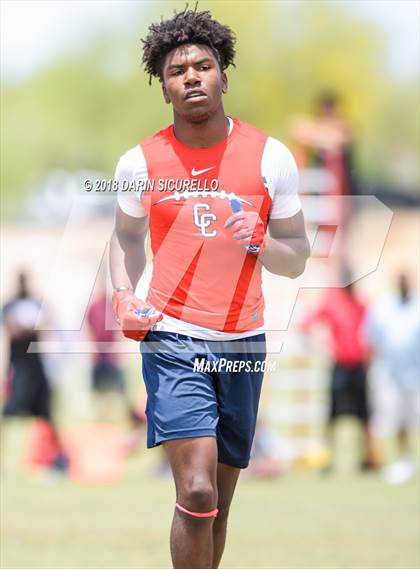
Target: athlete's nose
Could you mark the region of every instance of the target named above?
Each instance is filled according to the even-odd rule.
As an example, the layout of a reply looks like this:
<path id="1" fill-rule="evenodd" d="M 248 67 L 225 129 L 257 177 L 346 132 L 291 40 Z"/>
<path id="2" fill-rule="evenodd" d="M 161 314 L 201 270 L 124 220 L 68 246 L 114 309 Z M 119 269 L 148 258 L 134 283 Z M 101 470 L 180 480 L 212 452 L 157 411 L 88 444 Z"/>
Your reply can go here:
<path id="1" fill-rule="evenodd" d="M 194 68 L 193 66 L 189 66 L 186 71 L 184 78 L 184 81 L 185 85 L 196 85 L 201 83 L 200 77 L 198 73 Z"/>

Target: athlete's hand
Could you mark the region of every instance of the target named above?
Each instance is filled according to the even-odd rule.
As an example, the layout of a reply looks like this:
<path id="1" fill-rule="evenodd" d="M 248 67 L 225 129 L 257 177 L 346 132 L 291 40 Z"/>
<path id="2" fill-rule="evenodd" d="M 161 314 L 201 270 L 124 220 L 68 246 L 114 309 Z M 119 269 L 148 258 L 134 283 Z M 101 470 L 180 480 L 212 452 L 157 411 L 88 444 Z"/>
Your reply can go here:
<path id="1" fill-rule="evenodd" d="M 237 240 L 242 245 L 251 253 L 255 254 L 263 252 L 266 248 L 265 237 L 265 229 L 264 224 L 257 212 L 241 211 L 230 216 L 226 221 L 224 227 L 231 231 L 233 239 Z"/>
<path id="2" fill-rule="evenodd" d="M 136 297 L 133 291 L 129 290 L 113 291 L 112 303 L 115 317 L 122 330 L 125 337 L 138 341 L 141 341 L 146 336 L 149 329 L 163 318 L 162 314 L 154 311 L 152 307 Z"/>

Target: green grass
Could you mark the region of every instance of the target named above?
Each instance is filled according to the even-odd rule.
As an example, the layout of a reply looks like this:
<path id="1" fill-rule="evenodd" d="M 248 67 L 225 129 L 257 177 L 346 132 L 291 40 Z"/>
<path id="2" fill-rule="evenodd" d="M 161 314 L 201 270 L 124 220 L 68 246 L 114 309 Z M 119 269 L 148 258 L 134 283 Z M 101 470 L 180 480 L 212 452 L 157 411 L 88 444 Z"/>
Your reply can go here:
<path id="1" fill-rule="evenodd" d="M 348 456 L 344 456 L 336 472 L 324 479 L 315 471 L 296 471 L 274 481 L 240 480 L 231 514 L 227 547 L 222 564 L 223 568 L 335 569 L 417 569 L 419 565 L 419 497 L 417 480 L 398 487 L 386 486 L 373 474 L 359 475 Z M 2 480 L 2 514 L 1 569 L 128 569 L 170 568 L 168 537 L 174 500 L 173 486 L 170 480 L 152 478 L 150 474 L 158 457 L 158 451 L 143 452 L 128 462 L 125 480 L 120 486 L 80 487 L 66 480 L 50 483 L 27 477 L 20 467 L 18 458 L 22 451 L 25 423 L 16 422 L 6 428 Z"/>

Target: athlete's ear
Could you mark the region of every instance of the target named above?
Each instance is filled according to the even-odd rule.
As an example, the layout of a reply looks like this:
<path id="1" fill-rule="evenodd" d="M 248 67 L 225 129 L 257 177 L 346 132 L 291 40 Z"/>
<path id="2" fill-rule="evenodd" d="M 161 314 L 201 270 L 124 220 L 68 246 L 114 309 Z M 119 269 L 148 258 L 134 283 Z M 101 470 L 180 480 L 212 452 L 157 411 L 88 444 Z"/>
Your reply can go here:
<path id="1" fill-rule="evenodd" d="M 227 93 L 228 89 L 228 80 L 226 75 L 223 71 L 222 73 L 222 93 L 225 94 Z"/>
<path id="2" fill-rule="evenodd" d="M 165 86 L 163 82 L 162 83 L 162 90 L 164 99 L 166 103 L 166 104 L 170 104 L 170 102 L 171 102 L 169 97 Z"/>

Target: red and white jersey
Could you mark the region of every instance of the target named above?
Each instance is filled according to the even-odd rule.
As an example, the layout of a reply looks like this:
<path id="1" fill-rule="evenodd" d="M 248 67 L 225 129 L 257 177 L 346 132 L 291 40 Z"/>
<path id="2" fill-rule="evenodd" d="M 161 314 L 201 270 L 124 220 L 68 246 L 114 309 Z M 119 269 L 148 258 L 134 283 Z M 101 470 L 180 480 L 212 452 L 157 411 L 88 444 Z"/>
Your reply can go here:
<path id="1" fill-rule="evenodd" d="M 165 315 L 155 329 L 177 331 L 198 338 L 211 339 L 234 339 L 260 333 L 263 325 L 264 302 L 261 287 L 261 265 L 256 256 L 247 252 L 224 227 L 225 220 L 232 214 L 230 199 L 234 197 L 240 200 L 243 210 L 257 211 L 267 228 L 268 220 L 294 216 L 301 208 L 298 196 L 298 174 L 294 158 L 284 145 L 252 126 L 235 119 L 230 119 L 230 133 L 224 141 L 210 148 L 191 148 L 178 141 L 171 126 L 157 133 L 123 155 L 118 164 L 115 176 L 120 185 L 118 204 L 126 214 L 137 217 L 149 215 L 151 243 L 153 255 L 153 273 L 146 302 Z"/>

